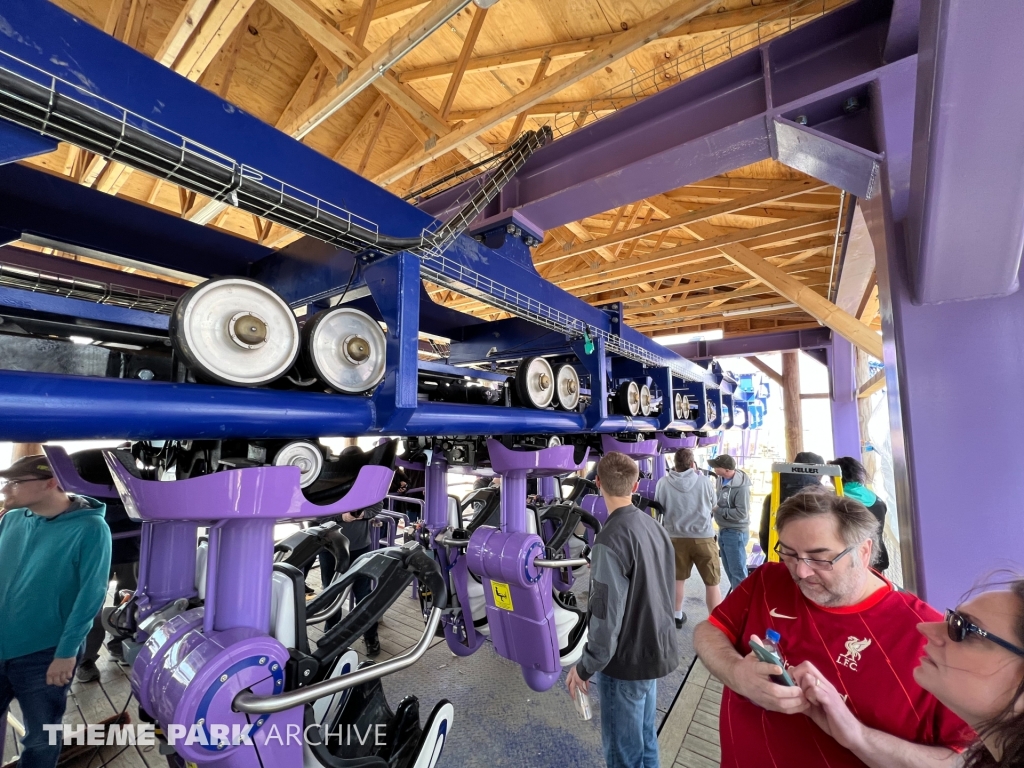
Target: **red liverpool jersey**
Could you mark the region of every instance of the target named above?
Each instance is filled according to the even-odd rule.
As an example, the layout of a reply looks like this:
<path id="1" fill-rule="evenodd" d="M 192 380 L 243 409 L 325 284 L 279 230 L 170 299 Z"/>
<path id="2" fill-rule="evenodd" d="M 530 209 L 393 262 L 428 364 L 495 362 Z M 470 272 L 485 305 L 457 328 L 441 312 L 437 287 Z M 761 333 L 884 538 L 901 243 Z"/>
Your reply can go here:
<path id="1" fill-rule="evenodd" d="M 915 682 L 912 672 L 918 665 L 925 640 L 915 627 L 920 622 L 941 621 L 941 615 L 915 596 L 896 590 L 889 582 L 858 605 L 826 609 L 805 598 L 783 563 L 768 563 L 755 570 L 713 613 L 709 621 L 725 633 L 742 655 L 750 654 L 749 639 L 753 633 L 762 638 L 770 627 L 781 634 L 780 648 L 788 667 L 809 661 L 844 695 L 853 714 L 867 726 L 911 742 L 961 749 L 974 740 L 971 728 Z M 861 767 L 865 764 L 823 732 L 806 714 L 788 715 L 765 710 L 726 688 L 719 717 L 723 768 L 820 768 Z"/>

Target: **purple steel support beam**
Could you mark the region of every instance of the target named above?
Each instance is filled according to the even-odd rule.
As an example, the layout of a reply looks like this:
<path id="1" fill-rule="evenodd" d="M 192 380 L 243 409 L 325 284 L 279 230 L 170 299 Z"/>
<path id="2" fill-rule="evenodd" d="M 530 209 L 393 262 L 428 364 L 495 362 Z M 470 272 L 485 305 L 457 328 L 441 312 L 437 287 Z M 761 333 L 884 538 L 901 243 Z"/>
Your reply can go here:
<path id="1" fill-rule="evenodd" d="M 792 350 L 806 350 L 827 347 L 832 344 L 832 334 L 828 328 L 820 327 L 811 329 L 784 331 L 762 334 L 702 341 L 696 341 L 683 344 L 667 345 L 666 348 L 687 359 L 704 359 L 753 355 Z"/>
<path id="2" fill-rule="evenodd" d="M 875 192 L 879 158 L 869 142 L 872 135 L 862 96 L 877 70 L 890 60 L 885 57 L 891 0 L 858 0 L 790 33 L 745 52 L 555 141 L 534 154 L 484 215 L 485 220 L 512 209 L 544 230 L 762 160 L 773 157 L 863 197 Z M 906 28 L 888 50 L 902 58 L 914 53 Z M 460 193 L 453 191 L 421 204 L 422 210 L 435 211 Z M 850 97 L 859 97 L 854 109 L 847 105 Z"/>
<path id="3" fill-rule="evenodd" d="M 830 405 L 834 456 L 849 456 L 860 460 L 861 452 L 861 443 L 857 397 L 855 357 L 855 349 L 851 343 L 844 338 L 837 335 L 833 340 L 828 357 L 828 364 L 830 384 Z"/>
<path id="4" fill-rule="evenodd" d="M 1024 293 L 939 305 L 918 305 L 914 301 L 907 241 L 907 214 L 923 191 L 911 188 L 910 157 L 913 139 L 916 62 L 911 60 L 879 80 L 872 92 L 874 120 L 884 154 L 882 193 L 867 201 L 860 201 L 875 250 L 883 331 L 885 363 L 905 584 L 937 607 L 954 606 L 965 591 L 995 565 L 1024 562 L 1024 528 L 1006 501 L 1024 495 L 1024 452 L 1012 448 L 1019 443 L 1023 417 L 994 398 L 983 395 L 969 376 L 971 371 L 983 370 L 991 381 L 1019 381 L 1024 379 Z M 985 424 L 987 443 L 1006 448 L 1000 455 L 999 484 L 978 481 L 992 473 L 991 458 L 982 451 L 959 451 L 952 464 L 948 453 L 955 440 L 949 429 L 966 407 L 973 423 Z M 986 118 L 1008 128 L 1018 117 L 1013 109 L 989 113 Z M 926 246 L 921 256 L 932 257 Z"/>
<path id="5" fill-rule="evenodd" d="M 911 186 L 913 202 L 907 224 L 912 297 L 922 304 L 1011 294 L 1019 289 L 1018 274 L 1024 242 L 1024 117 L 1024 85 L 1020 65 L 1020 42 L 1024 37 L 1024 4 L 1017 0 L 935 0 L 922 4 Z"/>

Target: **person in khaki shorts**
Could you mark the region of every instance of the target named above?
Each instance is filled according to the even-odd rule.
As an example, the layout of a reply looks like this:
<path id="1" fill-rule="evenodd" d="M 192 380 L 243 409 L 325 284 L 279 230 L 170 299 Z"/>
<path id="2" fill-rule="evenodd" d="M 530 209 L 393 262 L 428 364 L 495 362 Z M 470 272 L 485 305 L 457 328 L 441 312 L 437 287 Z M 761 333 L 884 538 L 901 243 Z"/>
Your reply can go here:
<path id="1" fill-rule="evenodd" d="M 714 533 L 712 511 L 715 501 L 715 490 L 712 481 L 697 470 L 692 450 L 684 448 L 674 454 L 674 471 L 670 470 L 657 484 L 655 498 L 664 511 L 664 525 L 671 539 L 675 552 L 676 585 L 675 620 L 678 629 L 686 622 L 686 616 L 682 609 L 686 580 L 690 575 L 694 564 L 705 585 L 708 611 L 713 611 L 722 601 L 720 588 L 721 572 L 718 545 Z"/>

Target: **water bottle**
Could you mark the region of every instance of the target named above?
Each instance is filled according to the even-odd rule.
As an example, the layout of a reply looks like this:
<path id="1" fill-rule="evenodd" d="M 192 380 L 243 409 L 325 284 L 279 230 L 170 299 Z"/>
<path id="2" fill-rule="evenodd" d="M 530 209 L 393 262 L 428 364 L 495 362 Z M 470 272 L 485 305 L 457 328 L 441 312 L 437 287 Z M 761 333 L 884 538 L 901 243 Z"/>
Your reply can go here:
<path id="1" fill-rule="evenodd" d="M 590 700 L 588 694 L 581 688 L 577 686 L 574 698 L 574 703 L 579 719 L 583 721 L 587 721 L 592 719 L 592 713 L 590 705 Z"/>
<path id="2" fill-rule="evenodd" d="M 786 666 L 785 660 L 779 647 L 781 636 L 775 629 L 766 629 L 765 638 L 763 644 L 764 648 L 775 655 L 779 660 L 779 665 L 785 672 Z M 781 675 L 772 675 L 771 678 L 775 683 L 782 685 L 791 685 L 792 683 L 787 680 Z"/>

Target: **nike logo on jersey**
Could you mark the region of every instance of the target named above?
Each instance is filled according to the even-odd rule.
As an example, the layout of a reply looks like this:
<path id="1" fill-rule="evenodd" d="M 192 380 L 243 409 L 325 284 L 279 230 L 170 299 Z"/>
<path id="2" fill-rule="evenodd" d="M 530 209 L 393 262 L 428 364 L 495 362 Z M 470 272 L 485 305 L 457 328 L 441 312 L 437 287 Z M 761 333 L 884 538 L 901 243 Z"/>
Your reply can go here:
<path id="1" fill-rule="evenodd" d="M 776 609 L 772 608 L 769 613 L 771 617 L 790 620 L 796 620 L 797 617 L 788 616 L 778 613 Z"/>

